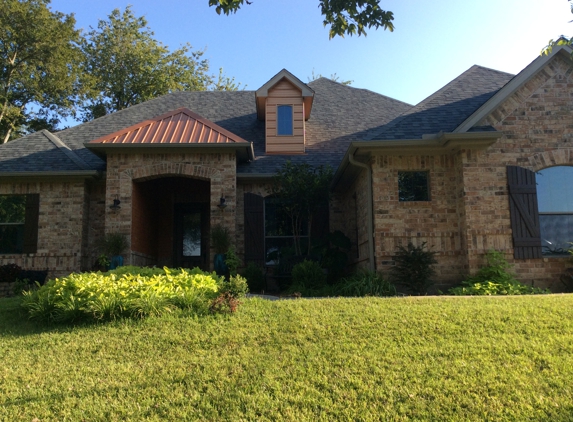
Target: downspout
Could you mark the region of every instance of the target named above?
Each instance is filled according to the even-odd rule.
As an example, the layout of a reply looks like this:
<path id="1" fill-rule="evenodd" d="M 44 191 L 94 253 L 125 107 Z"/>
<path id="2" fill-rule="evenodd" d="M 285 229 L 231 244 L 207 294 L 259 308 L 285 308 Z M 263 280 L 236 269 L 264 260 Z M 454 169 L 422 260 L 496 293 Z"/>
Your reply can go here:
<path id="1" fill-rule="evenodd" d="M 367 182 L 369 186 L 367 190 L 367 199 L 368 219 L 367 226 L 368 236 L 369 258 L 369 268 L 372 272 L 376 271 L 376 268 L 374 256 L 374 241 L 373 218 L 373 203 L 372 180 L 372 171 L 370 166 L 364 163 L 357 161 L 354 157 L 354 153 L 348 155 L 349 163 L 356 166 L 366 170 L 367 172 Z"/>

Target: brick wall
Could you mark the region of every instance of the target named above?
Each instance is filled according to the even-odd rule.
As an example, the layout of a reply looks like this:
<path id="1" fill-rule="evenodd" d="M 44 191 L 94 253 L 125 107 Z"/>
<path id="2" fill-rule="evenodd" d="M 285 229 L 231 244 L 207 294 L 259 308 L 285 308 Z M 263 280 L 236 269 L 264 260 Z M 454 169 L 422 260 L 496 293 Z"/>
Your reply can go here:
<path id="1" fill-rule="evenodd" d="M 126 264 L 151 264 L 152 258 L 146 251 L 131 248 L 133 234 L 136 240 L 134 247 L 138 245 L 140 234 L 132 232 L 134 205 L 140 202 L 141 198 L 133 195 L 133 182 L 142 182 L 165 177 L 180 177 L 196 179 L 209 182 L 210 188 L 208 199 L 209 214 L 212 224 L 220 223 L 229 228 L 231 234 L 235 237 L 236 213 L 236 158 L 234 153 L 215 154 L 199 153 L 157 153 L 151 154 L 135 152 L 127 154 L 110 153 L 107 157 L 106 203 L 111 204 L 117 197 L 121 202 L 121 209 L 117 211 L 106 210 L 105 227 L 105 233 L 124 233 L 130 239 L 130 247 L 133 252 L 126 256 Z M 227 206 L 223 212 L 217 207 L 221 195 L 225 196 Z M 165 222 L 165 216 L 160 218 L 153 224 L 160 224 Z M 162 250 L 168 250 L 171 254 L 172 247 L 165 245 Z M 158 200 L 160 209 L 165 210 L 163 206 Z M 159 199 L 160 193 L 152 199 Z M 135 218 L 139 217 L 135 209 Z M 214 252 L 210 251 L 212 257 Z"/>
<path id="2" fill-rule="evenodd" d="M 82 235 L 85 231 L 86 208 L 84 204 L 86 186 L 84 180 L 64 182 L 60 181 L 45 182 L 35 181 L 0 184 L 0 194 L 39 194 L 40 202 L 37 254 L 8 254 L 0 255 L 0 265 L 14 263 L 25 269 L 36 270 L 48 270 L 50 277 L 64 276 L 74 271 L 79 271 L 83 260 L 82 255 L 87 248 L 87 244 L 82 245 Z"/>

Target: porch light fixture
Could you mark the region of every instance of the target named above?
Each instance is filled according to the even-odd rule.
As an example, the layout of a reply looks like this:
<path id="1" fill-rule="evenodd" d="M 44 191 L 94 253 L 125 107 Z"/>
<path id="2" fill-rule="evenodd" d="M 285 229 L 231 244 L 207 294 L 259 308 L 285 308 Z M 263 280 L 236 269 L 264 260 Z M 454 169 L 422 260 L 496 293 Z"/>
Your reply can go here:
<path id="1" fill-rule="evenodd" d="M 114 199 L 113 202 L 113 204 L 108 207 L 113 211 L 116 211 L 120 209 L 121 208 L 120 205 L 121 201 L 118 199 Z"/>
<path id="2" fill-rule="evenodd" d="M 220 199 L 220 203 L 217 206 L 222 210 L 224 210 L 226 207 L 227 206 L 225 197 L 222 196 Z"/>

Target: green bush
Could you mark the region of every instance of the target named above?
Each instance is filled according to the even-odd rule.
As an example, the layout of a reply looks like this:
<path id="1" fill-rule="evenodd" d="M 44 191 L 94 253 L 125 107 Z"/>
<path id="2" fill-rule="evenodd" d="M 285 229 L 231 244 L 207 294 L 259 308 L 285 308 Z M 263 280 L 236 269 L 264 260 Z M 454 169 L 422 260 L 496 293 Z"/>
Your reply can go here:
<path id="1" fill-rule="evenodd" d="M 326 286 L 326 281 L 327 281 L 325 272 L 317 262 L 304 259 L 306 260 L 297 264 L 292 268 L 292 284 L 289 290 L 295 292 L 299 292 L 304 295 L 315 295 L 311 292 L 316 292 L 322 289 Z"/>
<path id="2" fill-rule="evenodd" d="M 13 263 L 9 263 L 11 264 L 0 265 L 0 283 L 10 283 L 15 282 L 23 268 Z"/>
<path id="3" fill-rule="evenodd" d="M 226 253 L 225 259 L 225 263 L 228 267 L 230 276 L 236 276 L 239 266 L 241 266 L 241 261 L 236 254 L 236 251 L 234 245 L 230 246 Z"/>
<path id="4" fill-rule="evenodd" d="M 151 315 L 157 315 L 176 308 L 188 309 L 199 314 L 207 313 L 211 304 L 225 287 L 225 280 L 214 273 L 204 272 L 197 268 L 192 270 L 160 268 L 121 267 L 106 273 L 73 273 L 66 277 L 48 281 L 45 285 L 34 291 L 24 292 L 23 306 L 28 311 L 30 318 L 55 322 L 70 322 L 84 320 L 108 320 L 123 317 L 143 317 Z M 240 287 L 233 286 L 234 291 L 240 291 Z M 235 284 L 242 284 L 238 280 Z"/>
<path id="5" fill-rule="evenodd" d="M 486 260 L 487 264 L 483 267 L 473 276 L 469 277 L 461 283 L 461 286 L 450 289 L 449 293 L 453 295 L 511 295 L 538 294 L 549 293 L 549 290 L 545 290 L 525 285 L 519 282 L 511 271 L 511 266 L 507 261 L 502 253 L 491 249 L 486 255 Z"/>
<path id="6" fill-rule="evenodd" d="M 361 271 L 349 277 L 341 279 L 337 285 L 338 289 L 338 293 L 342 296 L 362 297 L 365 296 L 392 296 L 396 295 L 396 290 L 395 286 L 383 277 L 382 274 L 370 271 Z"/>
<path id="7" fill-rule="evenodd" d="M 262 291 L 265 287 L 265 281 L 264 277 L 263 270 L 260 266 L 252 262 L 250 262 L 247 266 L 243 272 L 243 276 L 246 278 L 249 290 L 252 292 L 258 292 Z"/>
<path id="8" fill-rule="evenodd" d="M 395 265 L 392 269 L 393 280 L 396 284 L 403 285 L 410 291 L 416 294 L 425 294 L 430 287 L 434 284 L 432 278 L 435 274 L 435 270 L 431 266 L 437 263 L 435 256 L 435 252 L 431 251 L 425 250 L 426 242 L 424 242 L 419 246 L 415 246 L 409 242 L 406 248 L 399 246 L 395 258 Z"/>

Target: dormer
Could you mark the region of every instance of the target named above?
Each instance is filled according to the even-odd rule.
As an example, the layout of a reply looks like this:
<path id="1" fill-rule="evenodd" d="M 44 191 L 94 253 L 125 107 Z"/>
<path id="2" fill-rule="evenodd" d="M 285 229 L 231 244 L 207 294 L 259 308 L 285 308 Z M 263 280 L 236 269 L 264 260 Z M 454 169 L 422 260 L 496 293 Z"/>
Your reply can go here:
<path id="1" fill-rule="evenodd" d="M 285 69 L 283 69 L 259 89 L 255 93 L 258 120 L 265 121 L 266 154 L 303 154 L 305 150 L 305 122 L 310 116 L 314 94 L 313 90 Z"/>

